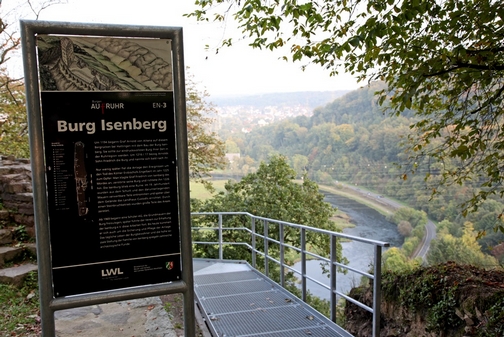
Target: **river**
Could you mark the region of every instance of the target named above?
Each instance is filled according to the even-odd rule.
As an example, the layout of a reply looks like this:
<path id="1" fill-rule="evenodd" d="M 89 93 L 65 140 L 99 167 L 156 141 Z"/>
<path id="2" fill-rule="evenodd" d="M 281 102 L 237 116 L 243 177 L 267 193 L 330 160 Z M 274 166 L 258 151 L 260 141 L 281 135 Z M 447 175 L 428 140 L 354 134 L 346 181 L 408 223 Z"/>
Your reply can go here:
<path id="1" fill-rule="evenodd" d="M 351 235 L 390 243 L 390 247 L 400 247 L 403 243 L 403 237 L 398 233 L 396 225 L 386 220 L 385 216 L 373 209 L 350 199 L 333 194 L 322 192 L 326 195 L 325 200 L 349 216 L 356 227 L 344 229 L 344 233 Z M 342 242 L 343 255 L 350 261 L 348 265 L 360 270 L 369 270 L 373 259 L 374 250 L 372 245 L 352 241 L 352 242 Z M 351 288 L 359 284 L 361 276 L 359 274 L 349 271 L 345 276 L 342 272 L 337 274 L 337 290 L 343 293 L 348 293 Z M 307 274 L 325 284 L 329 285 L 329 279 L 327 275 L 322 273 L 319 261 L 311 260 L 307 262 Z M 328 290 L 311 281 L 307 281 L 307 289 L 313 294 L 321 298 L 328 299 L 330 294 Z M 300 262 L 294 265 L 294 269 L 301 270 Z"/>

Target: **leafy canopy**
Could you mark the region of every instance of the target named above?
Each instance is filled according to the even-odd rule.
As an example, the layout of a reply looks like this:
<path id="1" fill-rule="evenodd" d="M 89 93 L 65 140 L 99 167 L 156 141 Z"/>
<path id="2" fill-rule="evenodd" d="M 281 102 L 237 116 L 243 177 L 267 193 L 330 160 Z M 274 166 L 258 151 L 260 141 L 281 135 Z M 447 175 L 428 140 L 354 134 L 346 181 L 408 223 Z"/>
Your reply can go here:
<path id="1" fill-rule="evenodd" d="M 258 216 L 334 231 L 340 231 L 331 219 L 335 211 L 333 207 L 324 201 L 324 195 L 320 193 L 318 185 L 305 177 L 300 185 L 295 181 L 296 173 L 288 164 L 284 156 L 271 156 L 268 162 L 262 162 L 257 171 L 246 175 L 238 182 L 228 181 L 223 192 L 206 201 L 192 200 L 192 210 L 198 212 L 248 212 Z M 284 226 L 282 231 L 277 223 L 269 222 L 265 232 L 266 221 L 255 221 L 255 231 L 268 237 L 268 254 L 276 260 L 281 258 L 280 246 L 274 242 L 282 242 L 286 244 L 283 258 L 286 264 L 293 265 L 300 252 L 290 247 L 301 247 L 301 229 Z M 247 216 L 226 216 L 222 217 L 222 241 L 230 243 L 247 243 L 252 247 L 252 236 L 244 228 L 251 229 L 251 223 Z M 218 220 L 216 216 L 192 217 L 192 225 L 201 228 L 193 233 L 193 242 L 219 242 L 218 231 L 206 229 L 216 227 Z M 306 231 L 306 247 L 311 252 L 326 257 L 330 257 L 331 245 L 327 235 Z M 243 260 L 251 262 L 251 251 L 242 245 L 223 245 L 223 255 L 225 259 Z M 268 263 L 269 277 L 278 282 L 280 281 L 280 267 L 272 260 L 265 260 L 262 254 L 257 254 L 257 268 L 261 269 Z M 195 245 L 193 246 L 194 256 L 205 258 L 216 258 L 218 254 L 218 245 Z M 285 280 L 287 289 L 299 296 L 299 290 L 296 285 L 297 280 L 293 272 L 286 270 Z M 328 302 L 312 296 L 308 292 L 307 299 L 310 304 L 322 312 L 328 313 Z M 343 256 L 341 242 L 336 243 L 336 260 L 342 263 L 348 263 L 347 259 Z M 265 248 L 259 234 L 255 247 L 263 254 Z"/>
<path id="2" fill-rule="evenodd" d="M 26 117 L 24 86 L 21 80 L 12 78 L 6 70 L 6 66 L 10 59 L 13 52 L 20 48 L 20 39 L 17 35 L 12 33 L 12 25 L 5 18 L 5 14 L 0 11 L 0 154 L 26 158 L 29 158 L 28 134 Z"/>
<path id="3" fill-rule="evenodd" d="M 222 192 L 211 199 L 201 202 L 193 200 L 193 211 L 204 212 L 247 212 L 259 216 L 334 231 L 340 231 L 330 218 L 334 215 L 335 209 L 329 204 L 324 201 L 324 195 L 319 192 L 318 184 L 304 177 L 302 184 L 295 183 L 296 173 L 288 164 L 285 157 L 279 156 L 272 156 L 268 162 L 262 162 L 257 172 L 246 175 L 238 182 L 229 181 L 225 187 L 226 191 Z M 316 252 L 327 257 L 330 251 L 329 241 L 320 235 L 310 232 L 307 236 L 307 244 Z M 289 228 L 285 230 L 283 239 L 285 243 L 293 245 L 299 244 L 300 233 L 298 229 Z M 249 234 L 237 234 L 227 231 L 225 242 L 247 242 Z M 250 253 L 241 254 L 231 247 L 228 258 L 235 259 L 245 259 Z M 346 261 L 342 255 L 341 245 L 337 245 L 337 261 Z M 240 227 L 245 226 L 242 222 L 229 224 L 225 227 Z M 270 229 L 273 237 L 278 240 L 278 231 Z M 204 256 L 210 256 L 211 252 L 205 252 Z M 272 251 L 279 248 L 271 247 Z"/>
<path id="4" fill-rule="evenodd" d="M 213 122 L 212 115 L 218 114 L 213 105 L 206 100 L 209 95 L 205 90 L 200 90 L 193 76 L 190 73 L 186 80 L 186 99 L 187 121 L 187 130 L 190 179 L 196 182 L 200 182 L 210 191 L 214 190 L 210 181 L 206 178 L 210 177 L 210 172 L 216 169 L 222 169 L 226 167 L 225 152 L 225 144 L 219 138 L 215 132 L 209 131 Z"/>
<path id="5" fill-rule="evenodd" d="M 422 158 L 435 158 L 444 164 L 440 184 L 461 183 L 473 179 L 483 187 L 463 203 L 464 213 L 475 208 L 491 194 L 504 195 L 503 181 L 504 177 L 503 161 L 504 135 L 503 111 L 504 73 L 504 3 L 499 0 L 414 0 L 410 1 L 382 0 L 324 0 L 310 1 L 282 0 L 262 1 L 200 0 L 195 2 L 198 9 L 187 15 L 198 20 L 226 20 L 231 17 L 238 22 L 243 34 L 249 38 L 251 47 L 273 49 L 284 47 L 290 48 L 284 59 L 318 64 L 327 69 L 332 76 L 344 71 L 355 75 L 360 80 L 384 80 L 389 89 L 378 92 L 378 102 L 396 116 L 409 109 L 414 110 L 417 118 L 408 137 L 409 162 L 418 164 Z M 225 39 L 222 45 L 232 45 L 232 39 Z M 414 172 L 416 168 L 414 164 L 410 168 Z"/>

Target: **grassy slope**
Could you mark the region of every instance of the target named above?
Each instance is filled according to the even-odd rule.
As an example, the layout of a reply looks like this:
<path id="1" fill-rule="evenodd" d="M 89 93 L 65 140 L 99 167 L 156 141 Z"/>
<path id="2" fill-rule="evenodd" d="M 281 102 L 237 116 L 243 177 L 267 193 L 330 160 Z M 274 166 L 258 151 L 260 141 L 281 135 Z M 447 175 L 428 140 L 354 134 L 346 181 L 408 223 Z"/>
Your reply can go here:
<path id="1" fill-rule="evenodd" d="M 198 183 L 191 182 L 190 187 L 190 194 L 191 198 L 202 200 L 205 200 L 220 192 L 225 191 L 225 183 L 229 180 L 213 180 L 212 182 L 214 187 L 216 191 L 213 194 L 207 191 L 202 184 Z M 342 229 L 355 226 L 349 221 L 351 220 L 345 213 L 340 211 L 336 211 L 335 215 L 331 219 L 337 224 L 338 228 Z M 351 198 L 351 195 L 346 195 L 341 192 L 327 186 L 320 186 L 321 189 L 326 190 L 331 193 L 340 194 L 349 198 Z"/>
<path id="2" fill-rule="evenodd" d="M 38 296 L 36 273 L 31 273 L 26 279 L 22 288 L 18 289 L 10 285 L 0 284 L 0 336 L 15 336 L 19 337 L 38 336 L 40 332 L 39 301 Z"/>
<path id="3" fill-rule="evenodd" d="M 384 215 L 388 215 L 391 213 L 395 212 L 395 208 L 383 204 L 371 198 L 368 198 L 361 193 L 345 187 L 340 188 L 332 187 L 324 185 L 319 185 L 320 190 L 328 192 L 342 196 L 346 198 L 354 200 L 358 202 L 376 210 Z"/>

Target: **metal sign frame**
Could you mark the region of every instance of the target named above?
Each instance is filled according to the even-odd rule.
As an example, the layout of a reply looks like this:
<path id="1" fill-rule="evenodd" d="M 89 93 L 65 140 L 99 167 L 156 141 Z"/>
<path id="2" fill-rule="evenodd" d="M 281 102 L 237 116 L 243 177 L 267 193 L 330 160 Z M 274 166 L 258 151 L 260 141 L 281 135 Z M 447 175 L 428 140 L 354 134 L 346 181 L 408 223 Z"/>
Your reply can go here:
<path id="1" fill-rule="evenodd" d="M 34 211 L 38 260 L 38 272 L 42 330 L 42 337 L 55 337 L 54 311 L 103 303 L 155 296 L 174 293 L 182 293 L 184 297 L 184 322 L 185 336 L 195 336 L 195 315 L 190 216 L 189 187 L 189 174 L 187 136 L 184 63 L 183 52 L 183 36 L 181 27 L 168 27 L 95 24 L 20 20 L 25 78 L 26 94 L 33 186 Z M 53 291 L 51 249 L 44 151 L 43 134 L 36 40 L 38 34 L 48 34 L 84 36 L 170 39 L 172 44 L 173 85 L 174 97 L 178 195 L 178 221 L 181 244 L 181 280 L 167 283 L 104 291 L 74 296 L 55 298 Z"/>

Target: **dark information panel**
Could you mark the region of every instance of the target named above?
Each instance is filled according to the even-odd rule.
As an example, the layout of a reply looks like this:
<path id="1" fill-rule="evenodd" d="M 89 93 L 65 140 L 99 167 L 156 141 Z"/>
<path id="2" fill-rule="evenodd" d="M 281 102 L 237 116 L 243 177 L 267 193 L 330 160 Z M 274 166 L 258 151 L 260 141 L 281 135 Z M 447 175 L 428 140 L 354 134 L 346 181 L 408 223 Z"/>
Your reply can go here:
<path id="1" fill-rule="evenodd" d="M 41 91 L 51 246 L 54 292 L 57 297 L 179 280 L 181 275 L 177 191 L 173 91 L 77 92 Z"/>

